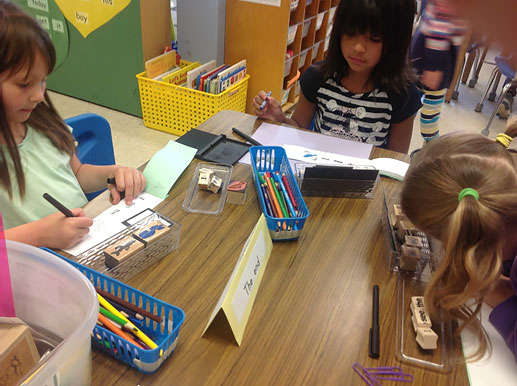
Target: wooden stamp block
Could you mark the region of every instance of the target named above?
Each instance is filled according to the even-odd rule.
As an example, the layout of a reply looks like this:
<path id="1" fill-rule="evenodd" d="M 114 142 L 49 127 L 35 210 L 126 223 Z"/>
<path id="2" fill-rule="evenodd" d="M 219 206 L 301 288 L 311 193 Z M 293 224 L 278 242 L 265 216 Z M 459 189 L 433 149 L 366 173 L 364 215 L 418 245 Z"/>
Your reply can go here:
<path id="1" fill-rule="evenodd" d="M 414 326 L 415 330 L 418 328 L 430 328 L 432 327 L 432 323 L 430 319 L 427 314 L 425 309 L 421 308 L 417 312 L 413 314 L 413 318 L 412 319 Z"/>
<path id="2" fill-rule="evenodd" d="M 401 221 L 407 221 L 407 217 L 405 215 L 402 210 L 401 205 L 397 204 L 394 204 L 393 207 L 393 212 L 395 223 L 393 223 L 399 225 L 397 224 Z"/>
<path id="3" fill-rule="evenodd" d="M 170 231 L 170 228 L 159 220 L 155 220 L 133 233 L 133 236 L 137 238 L 138 240 L 143 242 L 145 246 L 156 241 L 165 235 Z"/>
<path id="4" fill-rule="evenodd" d="M 207 190 L 210 185 L 212 175 L 208 173 L 200 173 L 199 176 L 198 181 L 198 185 L 200 189 L 202 189 Z"/>
<path id="5" fill-rule="evenodd" d="M 144 248 L 144 244 L 140 241 L 131 236 L 129 236 L 110 246 L 104 250 L 105 261 L 106 267 L 113 268 L 119 264 Z"/>
<path id="6" fill-rule="evenodd" d="M 409 247 L 403 244 L 401 247 L 400 268 L 407 271 L 415 271 L 421 256 L 419 248 L 413 247 Z"/>
<path id="7" fill-rule="evenodd" d="M 417 343 L 422 347 L 420 348 L 427 350 L 432 349 L 436 349 L 437 347 L 437 340 L 438 336 L 431 328 L 427 328 L 426 327 L 422 328 L 417 328 L 416 334 L 417 333 L 416 339 Z"/>
<path id="8" fill-rule="evenodd" d="M 232 181 L 228 186 L 227 190 L 226 203 L 233 204 L 242 205 L 245 203 L 247 194 L 247 182 L 239 181 Z"/>
<path id="9" fill-rule="evenodd" d="M 405 240 L 404 244 L 408 246 L 409 247 L 415 247 L 420 249 L 424 247 L 423 246 L 422 238 L 418 236 L 413 236 L 405 235 Z"/>
<path id="10" fill-rule="evenodd" d="M 402 242 L 404 242 L 406 234 L 407 235 L 412 235 L 416 233 L 417 231 L 415 226 L 408 220 L 403 220 L 405 221 L 399 221 L 397 224 L 397 235 L 398 239 Z"/>
<path id="11" fill-rule="evenodd" d="M 424 297 L 422 296 L 413 296 L 411 299 L 411 310 L 414 315 L 416 313 L 418 309 L 424 309 L 425 311 Z"/>
<path id="12" fill-rule="evenodd" d="M 220 189 L 223 182 L 222 178 L 219 177 L 214 174 L 208 187 L 208 189 L 214 193 L 218 193 L 218 192 Z"/>
<path id="13" fill-rule="evenodd" d="M 0 384 L 5 385 L 17 385 L 27 374 L 35 364 L 39 361 L 40 357 L 36 347 L 31 333 L 29 327 L 20 320 L 16 318 L 0 318 Z"/>

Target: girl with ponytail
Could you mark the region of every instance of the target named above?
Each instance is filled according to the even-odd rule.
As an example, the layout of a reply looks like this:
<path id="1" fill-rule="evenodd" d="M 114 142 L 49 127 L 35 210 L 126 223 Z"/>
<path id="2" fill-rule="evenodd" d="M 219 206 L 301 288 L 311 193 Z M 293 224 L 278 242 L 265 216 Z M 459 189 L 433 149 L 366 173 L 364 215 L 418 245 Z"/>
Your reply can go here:
<path id="1" fill-rule="evenodd" d="M 478 349 L 470 359 L 480 359 L 491 347 L 478 316 L 483 301 L 494 307 L 489 319 L 502 335 L 517 359 L 517 258 L 517 175 L 513 159 L 508 149 L 509 144 L 517 134 L 517 125 L 510 125 L 504 134 L 499 134 L 495 141 L 481 135 L 473 134 L 455 133 L 438 138 L 416 154 L 406 175 L 401 198 L 402 207 L 406 215 L 418 228 L 442 242 L 444 255 L 426 289 L 425 301 L 432 319 L 458 319 L 460 330 L 468 326 L 475 331 L 479 341 Z"/>

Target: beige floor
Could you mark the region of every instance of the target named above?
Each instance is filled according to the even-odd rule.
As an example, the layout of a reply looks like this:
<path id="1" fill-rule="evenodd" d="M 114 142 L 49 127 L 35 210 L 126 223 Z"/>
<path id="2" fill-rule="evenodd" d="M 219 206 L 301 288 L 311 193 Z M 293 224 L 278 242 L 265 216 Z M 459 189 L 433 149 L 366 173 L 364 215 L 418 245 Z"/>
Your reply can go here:
<path id="1" fill-rule="evenodd" d="M 145 127 L 141 118 L 122 113 L 100 106 L 56 93 L 51 92 L 51 97 L 63 118 L 89 112 L 100 114 L 111 123 L 116 162 L 121 165 L 136 167 L 148 160 L 154 153 L 167 144 L 169 140 L 177 138 L 172 135 Z M 458 100 L 443 106 L 442 115 L 440 119 L 440 132 L 444 134 L 452 131 L 461 130 L 478 133 L 483 129 L 494 106 L 493 102 L 485 101 L 483 113 L 474 113 L 474 108 L 480 99 L 493 66 L 489 65 L 484 65 L 478 82 L 475 88 L 469 88 L 465 85 L 460 85 L 459 96 Z M 418 116 L 415 121 L 410 150 L 422 147 L 422 141 L 419 131 Z M 493 121 L 490 131 L 490 137 L 494 138 L 497 133 L 504 131 L 506 121 L 497 118 Z"/>

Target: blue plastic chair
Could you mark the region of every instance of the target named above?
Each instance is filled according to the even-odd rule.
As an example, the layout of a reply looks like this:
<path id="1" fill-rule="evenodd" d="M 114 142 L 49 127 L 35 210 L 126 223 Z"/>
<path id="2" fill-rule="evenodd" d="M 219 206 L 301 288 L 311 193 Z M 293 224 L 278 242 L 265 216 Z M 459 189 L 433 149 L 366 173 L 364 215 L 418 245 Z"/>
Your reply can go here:
<path id="1" fill-rule="evenodd" d="M 77 147 L 77 156 L 82 163 L 98 165 L 114 165 L 115 161 L 110 123 L 100 115 L 88 113 L 66 119 L 65 121 L 73 130 L 73 135 L 78 144 Z M 85 194 L 90 201 L 106 189 L 106 188 L 99 191 Z"/>

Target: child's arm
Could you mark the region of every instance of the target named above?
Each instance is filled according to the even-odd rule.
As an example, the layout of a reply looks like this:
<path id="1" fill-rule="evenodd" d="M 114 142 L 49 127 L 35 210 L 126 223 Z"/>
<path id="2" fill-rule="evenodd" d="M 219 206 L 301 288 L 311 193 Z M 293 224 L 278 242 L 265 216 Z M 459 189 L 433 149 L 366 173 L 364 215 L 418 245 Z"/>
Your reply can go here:
<path id="1" fill-rule="evenodd" d="M 390 127 L 389 136 L 388 149 L 394 151 L 407 154 L 411 140 L 412 135 L 413 123 L 415 114 L 414 114 L 401 122 L 392 124 Z"/>
<path id="2" fill-rule="evenodd" d="M 112 185 L 107 185 L 113 199 L 113 204 L 117 204 L 120 200 L 120 192 L 125 191 L 125 201 L 127 205 L 131 204 L 133 199 L 145 188 L 145 178 L 139 170 L 132 168 L 115 165 L 108 165 L 104 166 L 85 164 L 81 163 L 75 154 L 70 161 L 72 169 L 83 191 L 88 192 L 93 192 L 106 187 L 108 178 L 114 177 L 116 181 L 116 186 Z"/>
<path id="3" fill-rule="evenodd" d="M 89 227 L 93 224 L 93 220 L 89 217 L 85 217 L 83 209 L 78 208 L 71 210 L 75 217 L 66 217 L 60 212 L 54 213 L 39 220 L 15 227 L 9 229 L 4 232 L 7 239 L 20 242 L 38 247 L 43 247 L 64 249 L 72 247 L 80 241 L 89 231 Z"/>
<path id="4" fill-rule="evenodd" d="M 259 93 L 254 99 L 255 113 L 259 118 L 266 119 L 302 128 L 309 129 L 316 110 L 316 105 L 310 102 L 300 93 L 298 102 L 291 118 L 287 118 L 284 114 L 278 101 L 274 98 L 270 96 L 268 97 L 264 91 L 259 91 Z M 263 109 L 259 109 L 265 99 L 267 101 Z"/>

